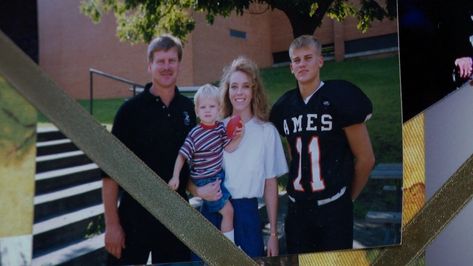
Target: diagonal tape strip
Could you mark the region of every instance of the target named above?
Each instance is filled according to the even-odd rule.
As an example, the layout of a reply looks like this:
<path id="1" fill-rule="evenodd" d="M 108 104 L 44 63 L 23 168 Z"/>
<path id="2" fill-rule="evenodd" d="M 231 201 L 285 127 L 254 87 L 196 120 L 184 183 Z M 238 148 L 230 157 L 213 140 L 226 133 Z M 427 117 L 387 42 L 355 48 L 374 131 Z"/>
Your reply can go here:
<path id="1" fill-rule="evenodd" d="M 110 175 L 141 204 L 157 218 L 171 231 L 206 262 L 211 265 L 258 265 L 253 260 L 236 247 L 175 192 L 168 188 L 167 184 L 160 178 L 101 125 L 94 120 L 84 109 L 54 84 L 41 70 L 37 65 L 33 62 L 6 37 L 3 32 L 0 32 L 0 73 L 27 99 L 52 122 L 97 164 Z"/>
<path id="2" fill-rule="evenodd" d="M 431 243 L 432 241 L 465 205 L 469 202 L 473 195 L 473 155 L 463 163 L 463 164 L 447 181 L 427 203 L 423 209 L 404 227 L 402 234 L 402 245 L 399 247 L 384 249 L 376 259 L 372 265 L 406 265 L 422 254 L 427 245 Z"/>

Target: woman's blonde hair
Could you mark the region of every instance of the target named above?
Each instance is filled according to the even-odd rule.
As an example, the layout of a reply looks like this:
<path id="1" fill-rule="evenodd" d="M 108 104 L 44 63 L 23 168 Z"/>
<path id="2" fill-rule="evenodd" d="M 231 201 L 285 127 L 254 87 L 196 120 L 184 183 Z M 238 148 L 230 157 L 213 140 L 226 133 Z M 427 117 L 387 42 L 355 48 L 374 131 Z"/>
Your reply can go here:
<path id="1" fill-rule="evenodd" d="M 222 116 L 225 117 L 231 116 L 233 111 L 233 107 L 230 101 L 229 95 L 230 79 L 233 73 L 240 71 L 247 75 L 252 83 L 252 88 L 251 113 L 263 121 L 268 121 L 269 111 L 269 107 L 267 97 L 259 72 L 257 65 L 250 59 L 241 56 L 235 59 L 230 65 L 225 68 L 220 82 L 220 86 L 222 97 Z"/>

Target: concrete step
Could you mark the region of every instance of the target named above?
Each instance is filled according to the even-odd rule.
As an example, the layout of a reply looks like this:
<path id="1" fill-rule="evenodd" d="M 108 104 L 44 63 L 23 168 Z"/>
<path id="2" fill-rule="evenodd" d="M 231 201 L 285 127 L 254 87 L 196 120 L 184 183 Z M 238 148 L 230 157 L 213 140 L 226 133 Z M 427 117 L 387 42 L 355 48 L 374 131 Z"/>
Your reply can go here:
<path id="1" fill-rule="evenodd" d="M 367 222 L 374 223 L 378 223 L 397 224 L 401 224 L 402 217 L 402 213 L 400 212 L 386 211 L 368 211 L 365 218 Z"/>
<path id="2" fill-rule="evenodd" d="M 368 211 L 365 218 L 365 222 L 369 224 L 374 224 L 383 225 L 384 229 L 383 245 L 390 245 L 399 243 L 401 236 L 402 212 L 392 211 Z"/>
<path id="3" fill-rule="evenodd" d="M 41 173 L 47 171 L 55 170 L 65 168 L 87 164 L 93 162 L 81 151 L 71 151 L 62 153 L 49 155 L 37 156 L 36 161 L 36 173 Z"/>
<path id="4" fill-rule="evenodd" d="M 36 223 L 33 226 L 33 258 L 39 257 L 62 248 L 71 244 L 86 240 L 88 235 L 95 233 L 94 231 L 101 231 L 100 228 L 104 228 L 103 223 L 103 207 L 102 203 L 97 205 L 72 212 Z"/>
<path id="5" fill-rule="evenodd" d="M 48 171 L 36 174 L 36 195 L 53 192 L 61 189 L 65 189 L 74 186 L 96 181 L 101 179 L 101 175 L 100 170 L 95 163 L 90 163 L 82 165 L 76 166 L 61 169 L 53 170 Z"/>
<path id="6" fill-rule="evenodd" d="M 56 128 L 54 127 L 38 127 L 37 130 L 37 138 L 36 140 L 38 143 L 46 141 L 56 140 L 61 139 L 65 139 L 66 137 L 65 135 Z"/>
<path id="7" fill-rule="evenodd" d="M 91 237 L 56 250 L 47 254 L 33 258 L 32 263 L 33 266 L 65 265 L 104 265 L 106 258 L 106 252 L 104 248 L 104 233 Z"/>
<path id="8" fill-rule="evenodd" d="M 379 164 L 372 170 L 370 178 L 375 179 L 387 179 L 398 180 L 402 180 L 403 174 L 402 164 L 400 163 L 382 163 L 380 164 Z"/>
<path id="9" fill-rule="evenodd" d="M 37 139 L 36 177 L 35 215 L 33 229 L 33 265 L 102 265 L 106 257 L 103 245 L 103 208 L 101 196 L 101 172 L 97 165 L 93 162 L 56 128 L 50 127 L 46 128 L 38 128 Z"/>
<path id="10" fill-rule="evenodd" d="M 59 264 L 59 266 L 74 266 L 95 265 L 106 265 L 108 254 L 105 249 L 106 248 L 102 247 L 89 252 L 85 253 L 84 254 L 71 259 L 63 263 Z M 151 264 L 150 260 L 147 264 Z"/>
<path id="11" fill-rule="evenodd" d="M 34 199 L 34 208 L 35 212 L 34 221 L 36 223 L 64 214 L 102 203 L 101 192 L 102 183 L 101 180 L 84 184 L 61 190 L 37 196 Z"/>
<path id="12" fill-rule="evenodd" d="M 53 140 L 41 142 L 37 142 L 37 156 L 40 156 L 54 154 L 78 150 L 77 146 L 68 139 L 60 139 L 56 140 Z"/>

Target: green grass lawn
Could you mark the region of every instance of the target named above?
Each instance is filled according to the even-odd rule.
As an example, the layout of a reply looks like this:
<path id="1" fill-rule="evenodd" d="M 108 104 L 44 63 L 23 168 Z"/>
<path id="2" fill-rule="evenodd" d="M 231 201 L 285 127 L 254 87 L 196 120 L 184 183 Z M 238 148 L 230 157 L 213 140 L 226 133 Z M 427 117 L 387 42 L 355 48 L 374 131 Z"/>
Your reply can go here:
<path id="1" fill-rule="evenodd" d="M 374 111 L 373 116 L 367 123 L 376 156 L 377 163 L 384 162 L 401 162 L 402 155 L 400 86 L 398 60 L 397 56 L 384 57 L 386 58 L 354 59 L 346 60 L 343 62 L 336 62 L 332 61 L 326 62 L 322 70 L 321 76 L 323 80 L 332 79 L 344 79 L 352 82 L 361 88 L 368 96 L 372 100 Z M 261 74 L 271 102 L 272 103 L 289 88 L 294 88 L 296 83 L 292 75 L 289 70 L 289 66 L 283 66 L 272 68 L 262 69 Z M 108 124 L 112 123 L 115 114 L 119 106 L 123 103 L 124 99 L 98 99 L 94 101 L 93 108 L 94 116 L 99 122 Z M 80 100 L 79 102 L 84 108 L 89 109 L 89 100 Z M 46 120 L 40 113 L 39 122 L 45 122 Z"/>
<path id="2" fill-rule="evenodd" d="M 95 119 L 101 123 L 105 124 L 109 124 L 113 123 L 113 120 L 116 112 L 120 106 L 124 102 L 124 98 L 118 98 L 114 99 L 95 99 L 93 102 L 93 115 Z M 88 111 L 90 106 L 89 100 L 78 100 L 78 103 L 82 106 Z M 42 114 L 38 112 L 38 122 L 48 122 L 47 118 Z"/>

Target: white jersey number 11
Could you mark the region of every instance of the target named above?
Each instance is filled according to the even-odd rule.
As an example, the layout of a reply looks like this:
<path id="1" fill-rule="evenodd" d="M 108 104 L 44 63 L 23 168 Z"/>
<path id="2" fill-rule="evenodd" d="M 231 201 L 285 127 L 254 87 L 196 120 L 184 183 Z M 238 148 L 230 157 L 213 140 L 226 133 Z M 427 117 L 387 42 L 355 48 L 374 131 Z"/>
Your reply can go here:
<path id="1" fill-rule="evenodd" d="M 310 175 L 310 181 L 312 192 L 320 191 L 325 189 L 325 184 L 323 179 L 321 175 L 320 162 L 320 153 L 318 137 L 314 136 L 309 143 L 308 150 L 309 155 L 311 164 L 310 163 L 311 168 Z M 301 172 L 302 148 L 302 142 L 299 136 L 296 141 L 296 151 L 297 149 L 299 159 L 298 174 L 296 178 L 293 183 L 294 189 L 297 191 L 304 191 L 301 182 L 302 176 Z"/>

